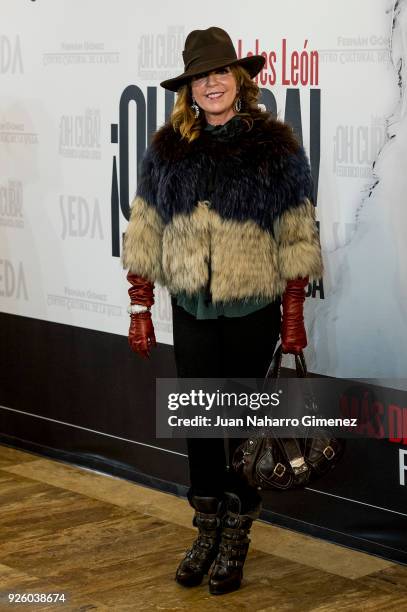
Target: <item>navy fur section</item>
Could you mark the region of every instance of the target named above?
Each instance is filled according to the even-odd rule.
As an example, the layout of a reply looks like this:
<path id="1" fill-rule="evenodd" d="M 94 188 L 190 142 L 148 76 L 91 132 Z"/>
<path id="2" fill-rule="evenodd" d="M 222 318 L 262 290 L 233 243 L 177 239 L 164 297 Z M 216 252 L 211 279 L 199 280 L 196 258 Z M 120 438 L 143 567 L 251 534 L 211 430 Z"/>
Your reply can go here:
<path id="1" fill-rule="evenodd" d="M 165 223 L 169 223 L 173 215 L 181 213 L 190 214 L 198 201 L 210 199 L 212 206 L 223 218 L 242 221 L 252 219 L 265 229 L 272 231 L 273 221 L 285 210 L 300 205 L 307 196 L 313 202 L 313 184 L 309 162 L 305 151 L 290 126 L 267 113 L 264 119 L 255 121 L 252 130 L 246 130 L 234 141 L 216 141 L 205 131 L 190 144 L 167 122 L 156 133 L 142 161 L 142 169 L 137 193 L 157 209 Z M 208 193 L 208 176 L 214 177 L 214 190 Z"/>

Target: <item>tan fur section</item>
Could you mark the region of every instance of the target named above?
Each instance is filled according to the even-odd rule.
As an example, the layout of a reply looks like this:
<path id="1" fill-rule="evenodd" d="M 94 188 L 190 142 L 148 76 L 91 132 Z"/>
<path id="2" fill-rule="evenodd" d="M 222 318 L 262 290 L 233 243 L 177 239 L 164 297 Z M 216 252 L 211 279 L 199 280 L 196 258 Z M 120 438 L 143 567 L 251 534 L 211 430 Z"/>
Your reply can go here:
<path id="1" fill-rule="evenodd" d="M 322 277 L 324 268 L 322 258 L 320 242 L 315 217 L 315 207 L 309 199 L 305 199 L 303 203 L 297 207 L 285 211 L 274 224 L 274 232 L 279 245 L 278 252 L 278 263 L 281 276 L 284 280 L 290 280 L 309 275 L 310 281 L 317 280 Z"/>
<path id="2" fill-rule="evenodd" d="M 211 266 L 211 289 L 213 302 L 228 302 L 234 300 L 248 300 L 254 297 L 273 299 L 284 291 L 286 280 L 309 275 L 311 280 L 321 278 L 323 271 L 321 252 L 315 217 L 315 208 L 308 199 L 298 207 L 285 212 L 274 224 L 276 239 L 268 232 L 262 229 L 252 220 L 241 222 L 224 219 L 205 202 L 199 202 L 190 215 L 175 215 L 171 223 L 165 226 L 157 211 L 138 195 L 132 202 L 130 221 L 124 237 L 122 260 L 124 268 L 168 288 L 171 293 L 185 291 L 192 296 L 206 286 Z"/>
<path id="3" fill-rule="evenodd" d="M 124 236 L 122 259 L 123 267 L 138 275 L 148 279 L 152 282 L 158 282 L 163 286 L 164 282 L 162 268 L 162 238 L 164 226 L 163 222 L 156 210 L 141 197 L 136 196 L 132 202 L 130 220 Z"/>
<path id="4" fill-rule="evenodd" d="M 213 302 L 249 299 L 253 297 L 273 298 L 283 292 L 285 283 L 278 276 L 277 246 L 272 236 L 263 230 L 254 221 L 240 222 L 223 219 L 204 202 L 199 202 L 192 215 L 177 215 L 164 231 L 163 242 L 163 268 L 169 290 L 175 293 L 182 290 L 192 295 L 205 286 L 208 280 L 209 268 L 209 260 L 211 260 L 211 289 Z"/>
<path id="5" fill-rule="evenodd" d="M 212 281 L 211 285 L 213 301 L 243 300 L 257 297 L 273 299 L 284 291 L 284 284 L 279 277 L 277 246 L 271 234 L 262 229 L 252 220 L 242 222 L 222 219 L 215 213 L 211 213 L 213 222 L 212 239 Z"/>
<path id="6" fill-rule="evenodd" d="M 183 290 L 191 295 L 195 293 L 206 284 L 208 277 L 209 245 L 209 218 L 207 206 L 203 202 L 199 202 L 191 215 L 175 215 L 169 225 L 165 228 L 163 236 L 163 269 L 166 279 L 166 283 L 170 292 L 176 293 Z"/>

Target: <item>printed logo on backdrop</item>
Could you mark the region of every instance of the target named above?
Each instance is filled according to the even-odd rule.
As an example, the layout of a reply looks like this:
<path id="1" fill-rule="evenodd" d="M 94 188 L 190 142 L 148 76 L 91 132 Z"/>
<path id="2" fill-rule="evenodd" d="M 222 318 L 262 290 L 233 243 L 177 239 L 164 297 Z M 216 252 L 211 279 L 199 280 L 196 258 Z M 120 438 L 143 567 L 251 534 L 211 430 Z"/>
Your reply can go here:
<path id="1" fill-rule="evenodd" d="M 407 450 L 400 448 L 399 449 L 399 482 L 401 486 L 406 486 L 407 482 Z"/>
<path id="2" fill-rule="evenodd" d="M 336 46 L 330 49 L 319 49 L 320 59 L 321 63 L 339 63 L 343 64 L 354 63 L 386 63 L 390 62 L 390 58 L 389 37 L 371 34 L 368 36 L 357 36 L 353 37 L 337 36 L 336 42 Z"/>
<path id="3" fill-rule="evenodd" d="M 47 294 L 47 305 L 62 308 L 69 311 L 74 310 L 78 310 L 110 317 L 122 317 L 122 307 L 108 302 L 108 295 L 99 293 L 90 289 L 84 290 L 65 286 L 63 294 Z"/>
<path id="4" fill-rule="evenodd" d="M 367 179 L 361 190 L 372 191 L 377 183 L 374 174 L 375 162 L 381 150 L 387 141 L 387 120 L 385 116 L 372 116 L 362 124 L 340 124 L 336 126 L 336 130 L 332 138 L 333 142 L 332 168 L 334 175 L 344 179 Z M 365 197 L 355 210 L 354 222 L 333 221 L 330 226 L 332 230 L 331 240 L 334 249 L 340 248 L 350 243 L 354 237 L 357 229 L 365 199 Z"/>
<path id="5" fill-rule="evenodd" d="M 99 240 L 103 241 L 105 234 L 103 227 L 100 202 L 97 197 L 87 198 L 77 194 L 60 194 L 59 199 L 61 239 L 65 241 L 82 239 Z M 68 311 L 80 311 L 109 317 L 123 317 L 123 306 L 110 303 L 108 294 L 89 288 L 65 287 L 62 293 L 47 293 L 47 302 L 48 306 L 62 309 Z"/>
<path id="6" fill-rule="evenodd" d="M 24 123 L 16 123 L 9 121 L 4 122 L 0 123 L 0 142 L 8 144 L 38 144 L 38 134 L 34 132 L 29 132 L 25 130 Z"/>
<path id="7" fill-rule="evenodd" d="M 185 33 L 185 29 L 184 25 L 170 25 L 165 32 L 157 33 L 145 33 L 140 37 L 137 49 L 138 51 L 138 77 L 142 80 L 157 81 L 161 81 L 174 75 L 177 70 L 183 72 L 182 52 L 184 48 Z"/>
<path id="8" fill-rule="evenodd" d="M 304 40 L 302 48 L 296 49 L 290 49 L 287 39 L 283 37 L 280 48 L 267 49 L 260 44 L 260 40 L 256 38 L 253 43 L 247 43 L 242 39 L 238 39 L 237 46 L 237 53 L 239 58 L 242 57 L 256 55 L 263 55 L 266 61 L 263 69 L 254 79 L 259 86 L 274 85 L 312 87 L 317 87 L 319 84 L 319 51 L 315 49 L 310 48 L 308 39 Z M 300 129 L 297 134 L 302 141 L 302 134 Z M 287 116 L 287 109 L 286 107 L 285 120 L 289 119 Z M 297 95 L 299 95 L 299 90 L 295 90 Z M 268 109 L 275 112 L 275 108 Z M 300 119 L 299 115 L 296 120 Z"/>
<path id="9" fill-rule="evenodd" d="M 272 86 L 277 82 L 286 87 L 285 107 L 283 113 L 284 119 L 292 125 L 302 145 L 303 141 L 303 127 L 301 100 L 306 97 L 310 115 L 309 123 L 312 128 L 307 139 L 310 144 L 309 154 L 315 190 L 313 203 L 317 204 L 318 184 L 320 162 L 321 92 L 319 88 L 319 53 L 310 47 L 308 39 L 304 40 L 302 49 L 291 49 L 287 39 L 282 39 L 280 48 L 271 50 L 261 46 L 258 38 L 247 44 L 240 38 L 235 46 L 239 57 L 262 53 L 267 58 L 264 70 L 255 78 L 261 88 L 261 104 L 277 115 L 277 102 L 272 90 L 262 86 Z M 130 177 L 129 166 L 130 153 L 129 114 L 136 113 L 135 154 L 138 181 L 140 168 L 139 163 L 158 125 L 158 113 L 157 92 L 160 88 L 158 83 L 153 86 L 147 86 L 146 92 L 137 84 L 128 85 L 121 94 L 118 111 L 119 123 L 111 123 L 111 143 L 118 146 L 118 153 L 113 155 L 111 194 L 111 236 L 113 257 L 120 257 L 122 237 L 120 229 L 121 218 L 129 220 L 131 199 L 136 189 L 129 190 Z M 142 36 L 139 43 L 139 76 L 143 79 L 159 81 L 183 69 L 182 52 L 184 46 L 183 27 L 173 26 L 168 28 L 166 34 L 151 34 Z M 162 324 L 167 331 L 171 330 L 171 308 L 168 294 L 165 290 L 157 301 L 162 309 L 156 329 Z M 164 90 L 164 120 L 170 116 L 175 100 L 175 93 Z M 308 296 L 324 298 L 323 278 L 309 286 Z"/>
<path id="10" fill-rule="evenodd" d="M 18 34 L 13 38 L 6 35 L 0 35 L 0 74 L 23 74 L 24 72 L 20 37 Z"/>
<path id="11" fill-rule="evenodd" d="M 0 226 L 4 226 L 18 228 L 24 228 L 23 203 L 23 186 L 21 181 L 9 179 L 7 183 L 3 184 L 0 184 Z"/>
<path id="12" fill-rule="evenodd" d="M 398 451 L 398 484 L 401 486 L 407 486 L 407 449 L 400 448 L 400 445 L 407 446 L 407 407 L 393 402 L 390 406 L 386 407 L 391 419 L 390 425 L 391 427 L 389 440 L 390 442 L 399 446 Z"/>
<path id="13" fill-rule="evenodd" d="M 103 227 L 100 202 L 97 197 L 87 198 L 77 194 L 61 194 L 59 199 L 61 239 L 65 241 L 78 239 L 103 240 L 105 233 Z M 123 313 L 122 306 L 110 303 L 108 294 L 96 291 L 91 288 L 85 289 L 65 286 L 62 294 L 47 294 L 47 306 L 61 308 L 68 311 L 78 310 L 110 317 L 121 317 Z"/>
<path id="14" fill-rule="evenodd" d="M 386 117 L 382 116 L 370 116 L 370 122 L 356 125 L 342 124 L 337 125 L 336 132 L 333 137 L 333 171 L 336 176 L 350 178 L 365 178 L 370 179 L 369 185 L 373 176 L 372 171 L 374 167 L 376 159 L 387 138 L 386 133 Z"/>
<path id="15" fill-rule="evenodd" d="M 407 388 L 407 380 L 397 379 L 393 390 L 391 380 L 387 381 L 388 387 L 384 387 L 381 380 L 379 386 L 375 387 L 376 379 L 366 379 L 367 383 L 374 383 L 367 389 L 363 389 L 363 382 L 359 391 L 356 383 L 354 391 L 341 397 L 341 416 L 355 418 L 363 425 L 359 428 L 360 434 L 380 440 L 387 439 L 389 443 L 398 446 L 397 453 L 394 458 L 397 462 L 394 473 L 395 483 L 401 486 L 407 486 L 407 450 L 401 446 L 407 447 L 407 408 L 405 404 L 405 392 Z M 400 389 L 404 388 L 404 392 L 396 390 L 400 384 Z"/>
<path id="16" fill-rule="evenodd" d="M 59 51 L 44 52 L 43 56 L 43 66 L 53 65 L 104 64 L 115 64 L 120 62 L 120 53 L 116 51 L 105 49 L 105 42 L 83 41 L 78 42 L 61 42 Z"/>
<path id="17" fill-rule="evenodd" d="M 100 206 L 98 198 L 88 199 L 78 195 L 63 195 L 61 194 L 59 198 L 59 205 L 61 216 L 61 238 L 64 240 L 68 238 L 82 238 L 97 239 L 104 240 L 104 235 Z"/>
<path id="18" fill-rule="evenodd" d="M 20 261 L 16 262 L 9 259 L 0 259 L 0 297 L 4 297 L 9 298 L 28 301 L 28 295 L 26 279 L 23 263 Z"/>
<path id="19" fill-rule="evenodd" d="M 97 160 L 101 160 L 101 114 L 99 108 L 87 108 L 83 114 L 79 115 L 62 115 L 59 124 L 59 154 L 61 157 Z"/>

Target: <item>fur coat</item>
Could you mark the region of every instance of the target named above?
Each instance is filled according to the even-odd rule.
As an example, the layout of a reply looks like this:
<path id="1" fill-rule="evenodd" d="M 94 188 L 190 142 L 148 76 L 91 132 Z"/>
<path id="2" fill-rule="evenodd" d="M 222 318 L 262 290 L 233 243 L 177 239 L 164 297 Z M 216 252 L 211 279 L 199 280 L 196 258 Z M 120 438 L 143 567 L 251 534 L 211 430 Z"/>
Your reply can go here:
<path id="1" fill-rule="evenodd" d="M 313 185 L 309 162 L 304 149 L 289 125 L 265 113 L 264 118 L 255 120 L 252 129 L 244 129 L 231 141 L 218 141 L 204 130 L 196 140 L 189 144 L 167 121 L 155 134 L 142 159 L 137 190 L 132 203 L 129 223 L 124 236 L 122 260 L 124 267 L 132 272 L 168 288 L 173 295 L 183 290 L 192 296 L 209 284 L 213 303 L 249 299 L 256 297 L 274 299 L 283 293 L 287 280 L 309 275 L 311 281 L 322 277 L 323 267 L 313 199 Z M 213 188 L 208 198 L 208 172 L 215 176 Z"/>

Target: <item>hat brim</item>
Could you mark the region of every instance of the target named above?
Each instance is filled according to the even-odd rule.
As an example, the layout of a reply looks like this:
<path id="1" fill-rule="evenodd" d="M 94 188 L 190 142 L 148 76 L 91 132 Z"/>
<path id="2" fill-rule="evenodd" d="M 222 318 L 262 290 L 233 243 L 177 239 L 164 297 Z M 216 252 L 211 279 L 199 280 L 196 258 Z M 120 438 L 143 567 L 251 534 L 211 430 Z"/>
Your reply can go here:
<path id="1" fill-rule="evenodd" d="M 238 64 L 244 67 L 248 72 L 251 78 L 257 75 L 262 69 L 265 63 L 265 58 L 261 55 L 255 55 L 236 59 L 226 59 L 219 58 L 216 60 L 210 60 L 191 69 L 176 77 L 164 81 L 160 83 L 160 86 L 173 92 L 177 92 L 179 88 L 190 80 L 194 76 L 198 74 L 226 66 L 234 65 Z"/>

